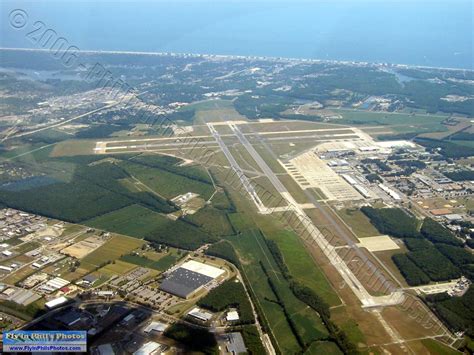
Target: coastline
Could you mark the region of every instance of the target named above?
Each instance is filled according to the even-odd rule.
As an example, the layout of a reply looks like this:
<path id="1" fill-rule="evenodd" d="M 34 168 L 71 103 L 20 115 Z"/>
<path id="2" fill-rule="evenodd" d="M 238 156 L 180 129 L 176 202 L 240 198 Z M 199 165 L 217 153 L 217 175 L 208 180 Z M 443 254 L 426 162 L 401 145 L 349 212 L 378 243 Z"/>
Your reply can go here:
<path id="1" fill-rule="evenodd" d="M 455 71 L 474 72 L 474 69 L 460 68 L 427 66 L 385 62 L 385 63 L 339 60 L 333 60 L 306 58 L 277 57 L 267 56 L 249 56 L 233 55 L 213 54 L 191 53 L 159 52 L 124 51 L 96 50 L 77 50 L 76 53 L 93 54 L 108 54 L 150 56 L 172 57 L 217 59 L 230 60 L 256 60 L 282 62 L 317 63 L 326 63 L 331 64 L 373 67 L 383 67 L 392 68 L 442 70 L 447 71 Z M 0 47 L 0 51 L 19 51 L 42 52 L 50 52 L 50 49 L 36 48 L 22 48 Z"/>

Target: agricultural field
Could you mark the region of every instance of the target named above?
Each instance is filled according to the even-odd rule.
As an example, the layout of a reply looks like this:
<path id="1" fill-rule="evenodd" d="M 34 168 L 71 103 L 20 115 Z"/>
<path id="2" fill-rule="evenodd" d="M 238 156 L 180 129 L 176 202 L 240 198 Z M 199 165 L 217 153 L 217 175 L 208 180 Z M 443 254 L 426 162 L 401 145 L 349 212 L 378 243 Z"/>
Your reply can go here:
<path id="1" fill-rule="evenodd" d="M 138 252 L 138 254 L 130 254 L 122 256 L 120 260 L 124 261 L 128 263 L 156 270 L 161 272 L 165 271 L 173 265 L 180 259 L 186 255 L 175 249 L 171 248 L 168 252 L 164 253 L 153 253 L 153 256 L 150 255 L 150 252 L 146 253 Z"/>
<path id="2" fill-rule="evenodd" d="M 140 248 L 145 242 L 139 239 L 124 236 L 114 235 L 104 244 L 81 260 L 81 265 L 91 265 L 95 267 L 101 266 L 105 262 L 114 260 L 119 258 L 123 255 L 125 255 L 136 249 Z"/>
<path id="3" fill-rule="evenodd" d="M 120 276 L 125 274 L 129 272 L 134 269 L 136 265 L 124 262 L 120 260 L 114 260 L 112 263 L 108 264 L 101 268 L 91 274 L 99 278 L 94 284 L 95 288 L 96 287 L 105 282 L 111 278 L 115 276 Z"/>
<path id="4" fill-rule="evenodd" d="M 163 216 L 158 213 L 139 205 L 132 205 L 100 216 L 85 222 L 85 224 L 91 227 L 114 232 L 125 235 L 142 238 L 155 230 L 160 224 L 160 222 L 168 222 Z"/>

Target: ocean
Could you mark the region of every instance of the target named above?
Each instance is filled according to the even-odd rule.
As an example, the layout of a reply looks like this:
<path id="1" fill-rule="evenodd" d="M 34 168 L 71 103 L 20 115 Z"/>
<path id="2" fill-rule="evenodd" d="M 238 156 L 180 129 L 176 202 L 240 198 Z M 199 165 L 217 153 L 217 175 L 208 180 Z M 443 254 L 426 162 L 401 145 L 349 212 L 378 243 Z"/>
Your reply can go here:
<path id="1" fill-rule="evenodd" d="M 411 0 L 391 1 L 379 0 L 299 1 L 283 0 L 239 1 L 235 0 L 163 1 L 48 1 L 37 1 L 7 0 L 0 3 L 0 47 L 37 48 L 27 38 L 26 33 L 34 29 L 36 21 L 40 21 L 72 44 L 83 50 L 111 50 L 263 56 L 333 60 L 376 62 L 429 66 L 473 69 L 473 1 L 458 0 L 446 1 Z M 13 29 L 9 16 L 13 9 L 23 10 L 27 15 L 26 26 Z"/>

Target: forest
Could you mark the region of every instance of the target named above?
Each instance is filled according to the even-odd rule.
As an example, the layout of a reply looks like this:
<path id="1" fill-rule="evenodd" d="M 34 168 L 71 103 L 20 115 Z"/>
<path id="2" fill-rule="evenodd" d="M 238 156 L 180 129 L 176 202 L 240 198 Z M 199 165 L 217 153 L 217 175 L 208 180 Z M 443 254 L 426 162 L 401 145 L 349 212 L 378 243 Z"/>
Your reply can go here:
<path id="1" fill-rule="evenodd" d="M 370 207 L 362 207 L 361 210 L 381 233 L 402 239 L 409 250 L 406 254 L 394 254 L 392 259 L 410 286 L 426 284 L 431 282 L 446 281 L 458 278 L 463 275 L 469 278 L 474 277 L 471 269 L 474 265 L 474 258 L 464 247 L 464 241 L 457 237 L 449 230 L 431 218 L 425 218 L 421 224 L 416 217 L 410 215 L 401 208 L 384 208 L 378 209 Z"/>

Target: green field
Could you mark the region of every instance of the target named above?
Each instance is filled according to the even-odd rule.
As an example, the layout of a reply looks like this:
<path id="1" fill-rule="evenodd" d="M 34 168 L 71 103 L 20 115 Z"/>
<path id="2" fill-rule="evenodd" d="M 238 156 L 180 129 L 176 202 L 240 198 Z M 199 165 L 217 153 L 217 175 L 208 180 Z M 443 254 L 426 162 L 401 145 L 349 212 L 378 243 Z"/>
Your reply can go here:
<path id="1" fill-rule="evenodd" d="M 233 228 L 229 220 L 226 212 L 209 206 L 206 206 L 193 214 L 186 216 L 186 220 L 198 226 L 207 232 L 213 235 L 218 236 L 228 236 L 234 234 Z"/>
<path id="2" fill-rule="evenodd" d="M 93 219 L 86 222 L 89 226 L 133 237 L 147 240 L 151 242 L 161 243 L 180 248 L 187 249 L 195 249 L 205 243 L 216 241 L 216 238 L 197 227 L 180 219 L 176 220 L 172 220 L 160 214 L 156 213 L 138 205 L 128 207 L 118 210 Z"/>
<path id="3" fill-rule="evenodd" d="M 258 153 L 271 169 L 274 173 L 286 173 L 286 171 L 282 166 L 275 158 L 267 149 L 263 144 L 253 144 L 253 146 Z"/>
<path id="4" fill-rule="evenodd" d="M 320 296 L 331 306 L 336 306 L 341 304 L 339 297 L 332 288 L 323 272 L 314 262 L 302 243 L 294 233 L 284 230 L 267 236 L 276 242 L 284 258 L 286 264 L 293 278 L 311 289 Z"/>
<path id="5" fill-rule="evenodd" d="M 114 232 L 135 237 L 142 238 L 156 229 L 164 217 L 158 213 L 139 205 L 132 205 L 103 215 L 87 221 L 84 223 L 88 226 Z"/>
<path id="6" fill-rule="evenodd" d="M 368 237 L 377 236 L 381 233 L 375 228 L 367 217 L 358 209 L 345 208 L 341 210 L 335 210 L 345 223 L 350 227 L 357 237 L 361 238 Z"/>
<path id="7" fill-rule="evenodd" d="M 144 255 L 126 255 L 121 258 L 121 260 L 126 262 L 132 264 L 152 269 L 157 270 L 162 272 L 165 271 L 177 262 L 181 258 L 185 255 L 178 253 L 175 249 L 171 249 L 167 254 L 165 254 L 157 260 L 153 260 L 148 258 Z"/>
<path id="8" fill-rule="evenodd" d="M 136 267 L 136 265 L 118 260 L 114 260 L 114 262 L 103 267 L 98 270 L 97 273 L 101 278 L 104 277 L 109 278 L 115 275 L 116 275 L 120 276 L 125 274 L 132 270 Z M 98 285 L 93 285 L 96 286 Z"/>
<path id="9" fill-rule="evenodd" d="M 125 255 L 136 249 L 141 247 L 145 242 L 139 239 L 129 237 L 121 236 L 114 236 L 104 244 L 85 257 L 81 261 L 81 267 L 85 266 L 90 265 L 97 267 L 108 261 L 112 261 L 119 258 L 123 255 Z"/>
<path id="10" fill-rule="evenodd" d="M 307 355 L 312 355 L 327 354 L 336 355 L 343 354 L 339 348 L 336 343 L 328 341 L 322 341 L 318 342 L 315 342 L 308 348 L 304 354 Z"/>
<path id="11" fill-rule="evenodd" d="M 337 114 L 341 114 L 343 118 L 336 121 L 345 124 L 376 125 L 384 125 L 399 133 L 412 132 L 421 133 L 425 132 L 444 131 L 448 130 L 440 123 L 448 117 L 446 116 L 422 114 L 418 113 L 413 115 L 409 113 L 389 112 L 379 112 L 363 111 L 343 109 L 330 109 Z"/>
<path id="12" fill-rule="evenodd" d="M 443 344 L 433 339 L 424 339 L 420 342 L 433 354 L 444 355 L 453 355 L 460 354 L 460 352 L 453 350 L 455 349 L 450 348 Z"/>
<path id="13" fill-rule="evenodd" d="M 150 190 L 168 199 L 170 199 L 182 194 L 189 192 L 193 192 L 198 194 L 206 200 L 211 196 L 214 191 L 214 187 L 210 184 L 205 183 L 200 181 L 176 174 L 160 169 L 154 168 L 140 164 L 137 164 L 129 161 L 119 163 L 122 168 L 123 168 L 136 179 L 143 184 Z"/>
<path id="14" fill-rule="evenodd" d="M 242 261 L 244 273 L 248 279 L 268 322 L 274 336 L 282 353 L 286 354 L 301 351 L 301 347 L 285 315 L 284 307 L 290 316 L 293 322 L 295 330 L 303 342 L 309 342 L 327 337 L 327 331 L 316 312 L 308 308 L 308 306 L 297 299 L 290 290 L 288 283 L 279 270 L 261 235 L 255 230 L 248 230 L 237 238 L 232 238 L 231 242 L 236 248 L 238 254 Z M 268 279 L 273 284 L 274 290 L 268 282 L 261 282 Z M 283 304 L 284 308 L 279 303 L 279 299 Z"/>

